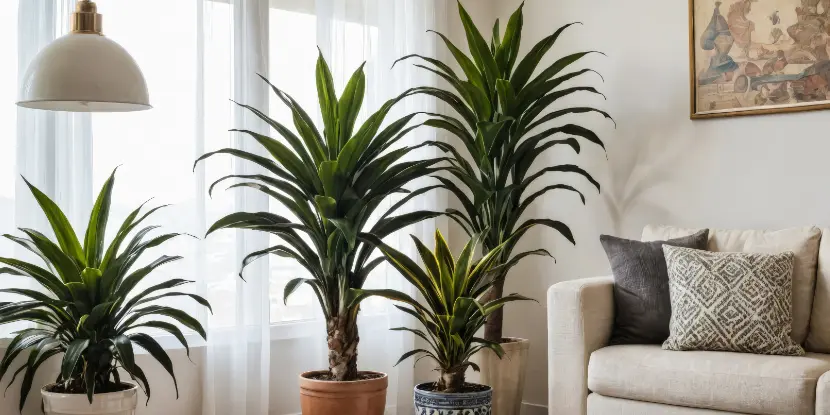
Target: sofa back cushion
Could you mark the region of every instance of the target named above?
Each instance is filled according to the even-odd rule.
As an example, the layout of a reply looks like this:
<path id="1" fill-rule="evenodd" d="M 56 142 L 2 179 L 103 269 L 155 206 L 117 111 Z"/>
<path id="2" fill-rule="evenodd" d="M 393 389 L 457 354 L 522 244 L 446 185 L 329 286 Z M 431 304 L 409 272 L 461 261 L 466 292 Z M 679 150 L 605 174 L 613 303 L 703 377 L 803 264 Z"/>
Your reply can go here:
<path id="1" fill-rule="evenodd" d="M 709 233 L 709 250 L 715 252 L 779 253 L 791 250 L 795 255 L 793 278 L 793 306 L 792 310 L 793 322 L 791 336 L 796 343 L 803 344 L 806 340 L 810 325 L 811 314 L 813 313 L 813 300 L 816 280 L 819 246 L 822 234 L 820 229 L 813 227 L 803 227 L 775 231 L 755 230 L 723 230 L 711 229 Z M 642 240 L 647 241 L 671 239 L 698 233 L 701 229 L 694 229 L 649 225 L 644 228 Z M 830 256 L 827 264 L 830 266 Z"/>
<path id="2" fill-rule="evenodd" d="M 826 228 L 822 229 L 823 236 L 819 247 L 817 274 L 813 304 L 808 337 L 805 346 L 808 351 L 820 353 L 830 353 L 830 233 L 830 229 Z"/>

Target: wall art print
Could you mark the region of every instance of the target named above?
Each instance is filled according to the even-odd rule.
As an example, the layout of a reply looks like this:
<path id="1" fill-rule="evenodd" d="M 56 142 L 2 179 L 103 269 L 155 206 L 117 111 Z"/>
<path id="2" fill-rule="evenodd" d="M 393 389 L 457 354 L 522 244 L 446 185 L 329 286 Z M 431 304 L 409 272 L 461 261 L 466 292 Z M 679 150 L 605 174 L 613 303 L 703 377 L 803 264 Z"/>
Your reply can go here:
<path id="1" fill-rule="evenodd" d="M 830 109 L 830 0 L 690 0 L 691 94 L 691 119 L 744 115 L 751 115 L 824 109 Z"/>

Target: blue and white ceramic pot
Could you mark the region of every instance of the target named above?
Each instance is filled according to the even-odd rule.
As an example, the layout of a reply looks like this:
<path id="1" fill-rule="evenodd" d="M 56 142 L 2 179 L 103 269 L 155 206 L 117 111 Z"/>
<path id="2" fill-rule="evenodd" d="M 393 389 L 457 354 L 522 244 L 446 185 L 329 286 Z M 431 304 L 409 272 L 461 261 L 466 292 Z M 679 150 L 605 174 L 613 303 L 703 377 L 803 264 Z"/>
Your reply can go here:
<path id="1" fill-rule="evenodd" d="M 482 391 L 459 393 L 446 393 L 432 392 L 431 389 L 433 382 L 417 385 L 414 390 L 415 415 L 491 415 L 492 389 L 488 386 L 481 385 Z"/>

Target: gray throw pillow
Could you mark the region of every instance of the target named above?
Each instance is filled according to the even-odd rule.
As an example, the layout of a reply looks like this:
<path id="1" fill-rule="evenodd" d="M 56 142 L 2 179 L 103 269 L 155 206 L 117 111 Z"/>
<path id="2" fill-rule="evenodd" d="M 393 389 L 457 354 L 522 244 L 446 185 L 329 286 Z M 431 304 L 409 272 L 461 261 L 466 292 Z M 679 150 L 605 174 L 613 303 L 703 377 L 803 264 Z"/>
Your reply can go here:
<path id="1" fill-rule="evenodd" d="M 801 356 L 806 353 L 790 336 L 792 329 L 792 281 L 794 258 L 794 252 L 775 254 L 710 252 L 692 249 L 664 246 L 664 250 L 669 276 L 672 310 L 669 338 L 663 343 L 663 349 L 680 351 L 691 350 L 721 351 L 792 356 Z"/>
<path id="2" fill-rule="evenodd" d="M 709 230 L 705 229 L 693 235 L 666 241 L 643 242 L 603 235 L 599 239 L 609 259 L 614 277 L 615 321 L 610 344 L 662 344 L 669 336 L 669 324 L 672 312 L 670 299 L 668 274 L 662 247 L 666 245 L 702 249 L 707 247 Z"/>

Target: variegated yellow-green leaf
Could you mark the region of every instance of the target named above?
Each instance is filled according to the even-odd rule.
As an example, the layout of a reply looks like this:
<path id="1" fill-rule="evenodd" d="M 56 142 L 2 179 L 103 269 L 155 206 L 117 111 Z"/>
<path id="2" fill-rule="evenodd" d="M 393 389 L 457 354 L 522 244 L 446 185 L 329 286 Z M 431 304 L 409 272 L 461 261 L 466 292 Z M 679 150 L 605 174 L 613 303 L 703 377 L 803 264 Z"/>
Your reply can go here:
<path id="1" fill-rule="evenodd" d="M 492 259 L 504 246 L 497 247 L 483 258 L 474 259 L 481 239 L 474 235 L 455 261 L 440 231 L 435 231 L 436 248 L 432 252 L 421 241 L 413 237 L 415 245 L 425 265 L 423 269 L 415 262 L 399 251 L 375 239 L 369 238 L 371 242 L 377 244 L 387 260 L 413 284 L 423 299 L 421 303 L 405 293 L 391 290 L 353 290 L 352 301 L 357 303 L 373 296 L 386 298 L 410 306 L 398 308 L 414 317 L 423 324 L 424 330 L 412 328 L 398 328 L 394 330 L 411 332 L 425 340 L 432 350 L 424 349 L 404 354 L 398 362 L 419 354 L 430 356 L 437 363 L 442 374 L 454 373 L 460 376 L 463 384 L 463 372 L 472 365 L 469 359 L 478 347 L 490 347 L 488 342 L 475 336 L 484 325 L 487 317 L 507 303 L 526 299 L 517 295 L 512 295 L 500 300 L 485 302 L 482 297 L 487 286 L 493 283 L 493 276 L 488 272 L 497 266 Z"/>

